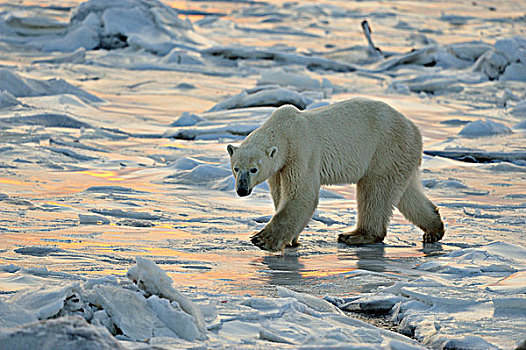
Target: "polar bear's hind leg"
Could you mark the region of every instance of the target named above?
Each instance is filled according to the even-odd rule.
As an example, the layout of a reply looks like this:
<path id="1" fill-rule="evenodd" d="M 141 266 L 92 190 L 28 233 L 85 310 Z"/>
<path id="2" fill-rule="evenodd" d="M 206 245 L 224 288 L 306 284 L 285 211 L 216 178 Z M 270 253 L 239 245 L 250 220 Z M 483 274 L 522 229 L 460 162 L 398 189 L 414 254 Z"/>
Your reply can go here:
<path id="1" fill-rule="evenodd" d="M 417 174 L 415 174 L 410 181 L 409 185 L 402 196 L 397 206 L 401 213 L 410 221 L 424 231 L 423 240 L 426 243 L 432 243 L 440 240 L 444 235 L 444 225 L 437 208 L 424 194 Z"/>
<path id="2" fill-rule="evenodd" d="M 357 228 L 352 232 L 338 235 L 338 242 L 353 245 L 361 245 L 382 242 L 387 233 L 387 228 L 395 205 L 399 200 L 405 187 L 403 180 L 399 181 L 395 181 L 387 176 L 379 177 L 374 177 L 370 176 L 361 179 L 357 184 L 357 195 L 358 213 Z"/>

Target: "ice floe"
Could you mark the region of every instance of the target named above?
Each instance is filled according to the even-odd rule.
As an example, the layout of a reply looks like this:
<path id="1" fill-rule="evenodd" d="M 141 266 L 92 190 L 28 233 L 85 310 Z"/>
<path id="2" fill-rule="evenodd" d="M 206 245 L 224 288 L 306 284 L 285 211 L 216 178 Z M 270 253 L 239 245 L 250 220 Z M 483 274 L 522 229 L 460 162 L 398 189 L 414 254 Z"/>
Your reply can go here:
<path id="1" fill-rule="evenodd" d="M 484 120 L 479 120 L 472 122 L 468 123 L 459 133 L 459 135 L 469 137 L 481 137 L 499 135 L 504 134 L 508 134 L 512 133 L 512 129 L 502 123 L 496 122 L 489 119 Z"/>
<path id="2" fill-rule="evenodd" d="M 0 300 L 0 308 L 3 312 L 0 334 L 1 343 L 16 347 L 20 345 L 45 349 L 61 348 L 73 346 L 94 347 L 102 349 L 127 348 L 132 345 L 168 345 L 189 348 L 206 345 L 220 348 L 242 346 L 258 348 L 270 346 L 277 347 L 327 348 L 386 349 L 423 349 L 421 345 L 407 337 L 348 317 L 331 304 L 321 298 L 279 287 L 277 298 L 237 297 L 209 294 L 205 299 L 196 295 L 201 301 L 197 303 L 176 290 L 170 277 L 152 261 L 144 258 L 137 258 L 136 265 L 129 269 L 127 276 L 134 283 L 105 278 L 88 280 L 82 284 L 67 285 L 60 287 L 43 287 L 39 290 L 15 294 L 6 301 Z"/>
<path id="3" fill-rule="evenodd" d="M 424 344 L 433 348 L 491 349 L 512 348 L 519 344 L 523 335 L 519 330 L 526 325 L 526 315 L 523 311 L 525 305 L 523 275 L 526 267 L 524 263 L 526 251 L 523 247 L 497 242 L 478 247 L 462 249 L 446 254 L 440 258 L 419 264 L 416 268 L 427 273 L 410 282 L 397 282 L 392 287 L 380 288 L 379 292 L 347 301 L 339 299 L 327 298 L 344 310 L 370 314 L 383 314 L 390 315 L 402 333 L 412 336 Z M 478 328 L 477 335 L 465 335 L 465 329 Z"/>

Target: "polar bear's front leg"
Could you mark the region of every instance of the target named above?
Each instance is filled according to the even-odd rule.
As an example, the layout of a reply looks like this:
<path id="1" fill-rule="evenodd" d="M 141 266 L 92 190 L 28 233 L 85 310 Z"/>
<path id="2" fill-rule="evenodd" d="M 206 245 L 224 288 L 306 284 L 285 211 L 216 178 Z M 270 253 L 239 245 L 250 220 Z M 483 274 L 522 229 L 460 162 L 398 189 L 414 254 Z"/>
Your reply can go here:
<path id="1" fill-rule="evenodd" d="M 320 188 L 319 181 L 315 180 L 300 185 L 292 189 L 290 198 L 281 198 L 278 210 L 269 223 L 259 232 L 251 238 L 253 244 L 264 250 L 273 251 L 282 251 L 286 245 L 298 245 L 298 236 L 308 223 L 318 203 L 319 191 Z"/>
<path id="2" fill-rule="evenodd" d="M 277 212 L 280 203 L 281 197 L 281 184 L 280 173 L 278 172 L 270 177 L 269 176 L 268 182 L 275 209 Z"/>

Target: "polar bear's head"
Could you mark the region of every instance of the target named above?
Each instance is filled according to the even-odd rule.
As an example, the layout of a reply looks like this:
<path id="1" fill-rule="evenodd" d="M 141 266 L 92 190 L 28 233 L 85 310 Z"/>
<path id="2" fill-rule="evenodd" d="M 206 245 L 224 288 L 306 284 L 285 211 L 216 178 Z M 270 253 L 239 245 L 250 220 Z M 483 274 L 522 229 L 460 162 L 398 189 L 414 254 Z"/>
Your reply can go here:
<path id="1" fill-rule="evenodd" d="M 265 181 L 273 174 L 275 167 L 274 163 L 278 152 L 278 148 L 274 146 L 268 148 L 264 150 L 252 147 L 244 147 L 243 145 L 236 147 L 232 145 L 228 145 L 227 150 L 230 156 L 232 172 L 236 180 L 235 187 L 236 191 L 239 196 L 248 196 L 252 191 L 255 186 Z"/>

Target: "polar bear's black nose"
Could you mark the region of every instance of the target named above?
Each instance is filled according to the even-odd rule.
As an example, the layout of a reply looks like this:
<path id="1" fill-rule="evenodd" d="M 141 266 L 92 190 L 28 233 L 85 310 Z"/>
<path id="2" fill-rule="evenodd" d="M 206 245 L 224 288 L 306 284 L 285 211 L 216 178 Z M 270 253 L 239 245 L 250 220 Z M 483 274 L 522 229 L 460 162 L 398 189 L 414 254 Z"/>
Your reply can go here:
<path id="1" fill-rule="evenodd" d="M 237 190 L 237 194 L 242 197 L 250 195 L 251 191 L 250 189 L 246 188 L 238 188 Z"/>

